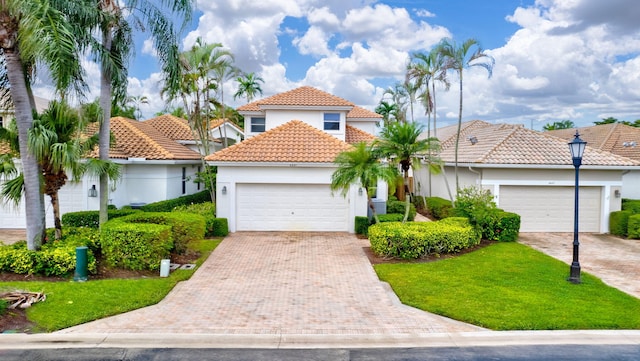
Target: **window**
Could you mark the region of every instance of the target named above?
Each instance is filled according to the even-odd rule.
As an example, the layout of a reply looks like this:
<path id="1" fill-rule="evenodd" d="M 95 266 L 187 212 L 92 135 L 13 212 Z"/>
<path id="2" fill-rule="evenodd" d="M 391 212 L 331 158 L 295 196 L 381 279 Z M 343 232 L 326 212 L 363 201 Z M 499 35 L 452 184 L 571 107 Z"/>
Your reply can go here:
<path id="1" fill-rule="evenodd" d="M 186 167 L 182 167 L 182 180 L 181 178 L 182 184 L 182 194 L 185 194 L 186 192 L 186 183 L 187 179 L 186 174 Z"/>
<path id="2" fill-rule="evenodd" d="M 251 117 L 251 132 L 257 133 L 266 131 L 265 130 L 265 118 L 263 117 Z"/>
<path id="3" fill-rule="evenodd" d="M 324 113 L 324 130 L 340 130 L 340 113 Z"/>

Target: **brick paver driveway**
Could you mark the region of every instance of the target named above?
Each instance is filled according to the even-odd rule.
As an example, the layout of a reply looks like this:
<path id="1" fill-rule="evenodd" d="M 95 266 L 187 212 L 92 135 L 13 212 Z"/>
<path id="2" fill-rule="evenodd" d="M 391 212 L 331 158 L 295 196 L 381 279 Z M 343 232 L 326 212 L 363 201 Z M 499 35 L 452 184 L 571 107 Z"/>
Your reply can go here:
<path id="1" fill-rule="evenodd" d="M 239 232 L 227 237 L 189 281 L 182 282 L 159 304 L 131 312 L 59 331 L 63 333 L 173 333 L 230 334 L 294 334 L 381 335 L 476 331 L 480 328 L 424 312 L 399 304 L 392 293 L 378 279 L 362 249 L 369 242 L 345 233 L 315 233 Z"/>

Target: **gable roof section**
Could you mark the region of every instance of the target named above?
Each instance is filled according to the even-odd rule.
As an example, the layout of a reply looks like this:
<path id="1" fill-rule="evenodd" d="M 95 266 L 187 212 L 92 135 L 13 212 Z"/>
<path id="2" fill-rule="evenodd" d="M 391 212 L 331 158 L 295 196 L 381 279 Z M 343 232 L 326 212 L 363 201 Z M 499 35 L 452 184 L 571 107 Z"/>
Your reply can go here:
<path id="1" fill-rule="evenodd" d="M 629 158 L 640 161 L 640 128 L 633 127 L 620 123 L 613 123 L 611 124 L 606 124 L 577 128 L 580 138 L 586 141 L 588 146 Z M 571 141 L 575 136 L 576 128 L 572 129 L 564 129 L 544 132 L 555 136 Z"/>
<path id="2" fill-rule="evenodd" d="M 238 132 L 243 133 L 243 129 L 237 124 L 231 120 L 229 119 L 225 119 L 219 118 L 217 119 L 212 119 L 210 123 L 210 129 L 213 129 L 219 127 L 223 124 L 225 124 L 231 126 L 237 130 Z"/>
<path id="3" fill-rule="evenodd" d="M 566 140 L 547 134 L 525 128 L 521 125 L 479 123 L 474 121 L 469 124 L 463 124 L 459 144 L 458 163 L 486 164 L 541 165 L 572 165 L 570 152 Z M 583 165 L 604 166 L 639 166 L 640 162 L 587 146 L 583 159 Z M 448 138 L 441 140 L 442 150 L 439 157 L 448 163 L 455 163 L 455 133 Z M 475 137 L 477 144 L 471 144 L 470 137 Z"/>
<path id="4" fill-rule="evenodd" d="M 193 141 L 194 137 L 187 120 L 175 116 L 170 114 L 164 114 L 144 121 L 144 123 L 152 126 L 161 133 L 170 139 L 177 141 Z"/>
<path id="5" fill-rule="evenodd" d="M 333 106 L 342 107 L 354 107 L 354 104 L 344 99 L 312 87 L 308 86 L 304 86 L 295 89 L 274 95 L 239 107 L 236 111 L 261 111 L 263 106 L 305 107 L 312 107 L 316 106 L 329 107 Z"/>
<path id="6" fill-rule="evenodd" d="M 382 115 L 379 114 L 368 110 L 358 106 L 354 106 L 353 109 L 350 110 L 346 116 L 347 119 L 352 118 L 367 118 L 382 119 Z"/>
<path id="7" fill-rule="evenodd" d="M 372 143 L 377 137 L 367 132 L 352 126 L 346 124 L 345 135 L 345 139 L 346 143 L 353 144 L 364 142 L 368 144 Z"/>
<path id="8" fill-rule="evenodd" d="M 110 155 L 111 158 L 144 158 L 148 160 L 196 160 L 200 159 L 200 155 L 184 146 L 167 137 L 150 124 L 122 117 L 113 117 L 110 123 L 112 132 L 116 139 L 116 144 L 112 148 Z"/>
<path id="9" fill-rule="evenodd" d="M 204 160 L 216 162 L 255 162 L 318 163 L 332 163 L 338 154 L 352 148 L 352 146 L 334 137 L 299 120 L 294 120 L 267 131 L 242 142 L 207 156 Z"/>

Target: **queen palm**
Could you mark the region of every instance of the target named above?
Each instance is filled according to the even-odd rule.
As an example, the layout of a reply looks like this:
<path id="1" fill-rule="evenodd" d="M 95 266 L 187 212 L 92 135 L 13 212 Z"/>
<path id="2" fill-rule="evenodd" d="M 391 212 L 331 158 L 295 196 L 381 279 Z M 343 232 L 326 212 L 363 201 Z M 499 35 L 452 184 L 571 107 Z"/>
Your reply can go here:
<path id="1" fill-rule="evenodd" d="M 459 80 L 459 108 L 458 121 L 455 145 L 455 164 L 454 168 L 456 183 L 456 192 L 460 191 L 458 173 L 458 153 L 462 119 L 463 101 L 463 77 L 464 69 L 474 66 L 478 66 L 487 70 L 489 77 L 491 77 L 493 68 L 495 61 L 490 55 L 486 55 L 476 39 L 469 39 L 459 45 L 450 39 L 443 39 L 438 47 L 439 51 L 444 58 L 445 64 L 445 68 L 453 70 L 457 73 Z M 474 47 L 476 51 L 470 52 Z"/>
<path id="2" fill-rule="evenodd" d="M 371 210 L 375 223 L 379 222 L 371 196 L 372 194 L 372 188 L 376 186 L 378 180 L 389 182 L 395 181 L 397 174 L 397 169 L 384 164 L 380 161 L 379 153 L 377 148 L 362 142 L 355 145 L 353 150 L 343 152 L 338 155 L 334 161 L 338 168 L 332 175 L 331 180 L 331 188 L 333 191 L 340 190 L 342 195 L 346 196 L 353 184 L 357 184 L 365 189 L 367 195 L 368 205 Z"/>
<path id="3" fill-rule="evenodd" d="M 382 129 L 379 138 L 378 147 L 381 153 L 389 158 L 393 164 L 399 164 L 403 173 L 404 195 L 404 199 L 406 203 L 403 222 L 407 222 L 410 208 L 409 179 L 409 171 L 418 168 L 422 159 L 429 156 L 433 158 L 428 161 L 430 167 L 429 171 L 436 173 L 439 171 L 439 160 L 431 155 L 430 149 L 437 150 L 438 142 L 436 138 L 419 139 L 422 132 L 422 125 L 413 122 L 403 123 L 395 122 Z"/>
<path id="4" fill-rule="evenodd" d="M 238 89 L 234 95 L 234 99 L 241 97 L 245 97 L 248 103 L 251 103 L 257 94 L 262 95 L 262 90 L 259 83 L 264 83 L 264 79 L 256 75 L 252 72 L 236 78 L 238 85 Z"/>
<path id="5" fill-rule="evenodd" d="M 383 123 L 382 126 L 385 127 L 390 123 L 390 118 L 397 112 L 398 108 L 396 104 L 388 102 L 384 100 L 381 100 L 375 110 L 376 113 L 381 115 L 383 119 Z"/>
<path id="6" fill-rule="evenodd" d="M 68 18 L 69 14 L 85 14 L 91 10 L 84 1 L 20 0 L 5 0 L 0 2 L 0 49 L 15 113 L 15 118 L 20 152 L 22 173 L 24 178 L 24 190 L 26 217 L 26 237 L 27 245 L 30 250 L 40 249 L 45 234 L 44 209 L 43 199 L 40 190 L 40 182 L 38 162 L 27 146 L 28 132 L 32 125 L 35 106 L 30 88 L 31 72 L 35 63 L 46 65 L 58 91 L 66 92 L 82 75 L 82 69 L 80 65 L 76 37 L 81 31 L 74 28 Z"/>

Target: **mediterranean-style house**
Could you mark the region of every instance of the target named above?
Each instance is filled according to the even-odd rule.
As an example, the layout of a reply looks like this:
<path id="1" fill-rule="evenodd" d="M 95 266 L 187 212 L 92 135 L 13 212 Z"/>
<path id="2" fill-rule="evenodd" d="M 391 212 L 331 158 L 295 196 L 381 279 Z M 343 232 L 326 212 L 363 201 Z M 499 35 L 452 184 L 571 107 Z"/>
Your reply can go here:
<path id="1" fill-rule="evenodd" d="M 499 208 L 521 215 L 521 232 L 569 232 L 573 230 L 575 170 L 566 139 L 527 129 L 521 125 L 491 124 L 476 120 L 462 124 L 458 152 L 458 178 L 460 187 L 477 186 L 490 190 Z M 610 211 L 620 210 L 624 173 L 640 170 L 640 162 L 593 147 L 587 144 L 579 174 L 579 231 L 608 233 Z M 424 166 L 414 174 L 417 194 L 436 196 L 449 199 L 456 195 L 455 162 L 455 144 L 457 125 L 437 129 L 437 136 L 441 143 L 440 157 L 444 163 L 443 172 L 438 175 L 429 174 Z"/>
<path id="2" fill-rule="evenodd" d="M 382 116 L 359 107 L 348 101 L 312 87 L 305 86 L 250 103 L 237 109 L 245 118 L 245 141 L 205 157 L 209 164 L 218 166 L 216 203 L 217 217 L 228 218 L 229 231 L 331 231 L 354 232 L 354 216 L 367 216 L 367 197 L 358 186 L 353 185 L 345 197 L 330 190 L 331 175 L 337 168 L 333 161 L 339 153 L 351 149 L 350 143 L 373 140 L 376 124 Z M 378 194 L 379 200 L 386 200 L 386 184 L 379 184 Z"/>

